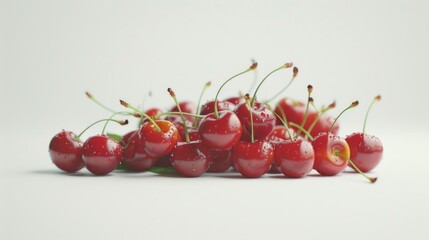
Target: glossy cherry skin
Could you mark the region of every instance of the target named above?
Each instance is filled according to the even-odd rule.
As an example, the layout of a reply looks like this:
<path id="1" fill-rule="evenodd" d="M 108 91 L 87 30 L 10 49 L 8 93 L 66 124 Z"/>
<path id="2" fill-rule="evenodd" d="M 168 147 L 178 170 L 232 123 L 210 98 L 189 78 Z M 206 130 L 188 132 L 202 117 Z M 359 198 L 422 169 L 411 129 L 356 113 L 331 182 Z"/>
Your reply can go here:
<path id="1" fill-rule="evenodd" d="M 218 150 L 226 150 L 231 149 L 234 145 L 238 143 L 241 137 L 242 133 L 242 125 L 239 119 L 236 114 L 230 111 L 219 111 L 219 118 L 215 118 L 214 113 L 207 114 L 201 121 L 198 130 L 201 140 L 208 148 Z"/>
<path id="2" fill-rule="evenodd" d="M 192 102 L 188 101 L 182 101 L 184 102 L 180 102 L 179 105 L 181 109 L 182 112 L 187 113 L 195 114 L 197 109 L 196 105 Z M 194 121 L 194 117 L 192 116 L 185 115 L 184 118 L 191 122 L 193 122 Z M 180 112 L 177 106 L 175 106 L 170 109 L 171 112 Z"/>
<path id="3" fill-rule="evenodd" d="M 211 157 L 210 150 L 200 141 L 194 141 L 190 142 L 182 142 L 178 143 L 176 147 L 172 152 L 170 156 L 170 160 L 172 165 L 177 172 L 182 175 L 188 177 L 196 177 L 200 176 L 208 170 L 211 164 Z"/>
<path id="4" fill-rule="evenodd" d="M 383 146 L 380 140 L 375 136 L 364 133 L 354 133 L 347 136 L 346 140 L 350 148 L 350 158 L 357 167 L 363 172 L 369 172 L 377 166 L 381 160 L 383 155 Z M 350 164 L 348 165 L 353 168 Z"/>
<path id="5" fill-rule="evenodd" d="M 348 159 L 350 156 L 350 149 L 345 139 L 339 136 L 330 133 L 324 132 L 315 137 L 312 143 L 315 156 L 314 169 L 322 175 L 329 176 L 336 175 L 342 171 L 346 168 L 348 163 Z M 336 154 L 337 151 L 340 154 Z"/>
<path id="6" fill-rule="evenodd" d="M 156 123 L 160 129 L 160 131 L 156 129 L 156 128 L 152 122 L 145 122 L 141 127 L 139 131 L 140 139 L 140 144 L 146 153 L 153 157 L 158 158 L 169 154 L 175 147 L 177 143 L 179 138 L 179 134 L 177 129 L 174 124 L 169 121 L 163 120 L 155 120 Z"/>
<path id="7" fill-rule="evenodd" d="M 66 172 L 72 173 L 78 171 L 84 167 L 84 163 L 82 159 L 82 149 L 83 143 L 76 139 L 76 135 L 71 132 L 64 130 L 54 136 L 50 142 L 49 147 L 49 153 L 52 161 L 57 167 Z"/>
<path id="8" fill-rule="evenodd" d="M 236 105 L 230 102 L 226 101 L 218 101 L 217 103 L 217 107 L 218 111 L 234 111 Z M 214 102 L 216 101 L 212 100 L 214 101 L 209 101 L 201 106 L 200 114 L 202 115 L 206 115 L 214 112 Z"/>
<path id="9" fill-rule="evenodd" d="M 238 96 L 236 97 L 231 97 L 224 100 L 228 102 L 229 102 L 235 105 L 237 105 L 243 102 L 244 102 L 244 97 L 240 97 Z"/>
<path id="10" fill-rule="evenodd" d="M 151 108 L 147 110 L 146 109 L 145 114 L 146 114 L 151 117 L 153 118 L 154 117 L 158 115 L 163 113 L 161 109 L 157 108 Z M 141 126 L 143 122 L 150 121 L 148 120 L 143 117 L 141 120 L 145 119 L 145 121 L 140 121 L 139 126 Z"/>
<path id="11" fill-rule="evenodd" d="M 274 147 L 274 149 L 277 145 L 278 144 L 286 140 L 289 140 L 290 138 L 288 133 L 287 132 L 286 127 L 283 126 L 285 125 L 276 125 L 271 133 L 264 139 L 271 143 Z M 269 171 L 269 173 L 281 173 L 274 161 Z M 292 128 L 289 128 L 289 130 L 292 136 L 296 133 L 295 132 Z"/>
<path id="12" fill-rule="evenodd" d="M 237 106 L 235 112 L 239 118 L 243 126 L 243 134 L 244 139 L 250 141 L 251 137 L 251 126 L 250 111 L 252 111 L 253 123 L 254 135 L 254 139 L 257 140 L 266 138 L 273 130 L 276 125 L 276 120 L 275 116 L 272 111 L 259 102 L 255 102 L 255 103 L 251 110 L 247 103 L 243 102 Z"/>
<path id="13" fill-rule="evenodd" d="M 315 125 L 311 132 L 310 131 L 311 136 L 316 136 L 320 133 L 324 132 L 328 132 L 334 120 L 334 118 L 327 115 L 322 115 Z M 304 125 L 304 129 L 309 129 L 318 115 L 318 113 L 313 111 L 312 111 L 308 113 L 307 121 Z M 339 126 L 338 121 L 334 126 L 331 132 L 331 133 L 335 135 L 337 134 L 339 130 Z M 301 123 L 303 119 L 302 119 L 300 123 L 299 124 Z"/>
<path id="14" fill-rule="evenodd" d="M 230 150 L 211 150 L 210 154 L 211 154 L 212 159 L 212 163 L 208 171 L 209 172 L 218 173 L 227 171 L 232 165 L 232 158 L 231 160 L 232 151 Z"/>
<path id="15" fill-rule="evenodd" d="M 111 138 L 105 135 L 97 135 L 91 137 L 87 139 L 83 145 L 83 150 L 82 154 L 86 167 L 89 171 L 95 175 L 105 175 L 115 170 L 121 161 L 123 152 L 122 147 L 118 142 Z"/>
<path id="16" fill-rule="evenodd" d="M 278 168 L 285 176 L 295 178 L 299 178 L 305 176 L 313 169 L 314 161 L 315 157 L 313 148 L 311 143 L 307 141 L 301 139 L 297 139 L 296 141 L 287 140 L 277 144 L 275 148 L 274 155 L 274 161 Z"/>
<path id="17" fill-rule="evenodd" d="M 299 101 L 295 101 L 289 98 L 282 98 L 278 103 L 275 108 L 275 112 L 280 116 L 282 117 L 284 114 L 286 117 L 288 122 L 293 122 L 299 124 L 301 124 L 302 121 L 304 116 L 306 106 L 305 103 Z M 281 125 L 282 124 L 280 120 L 278 120 L 276 124 Z"/>
<path id="18" fill-rule="evenodd" d="M 233 148 L 231 157 L 234 165 L 235 170 L 242 174 L 244 176 L 250 178 L 257 178 L 262 176 L 269 170 L 272 163 L 273 162 L 274 150 L 273 146 L 268 142 L 263 140 L 252 142 L 241 141 Z"/>
<path id="19" fill-rule="evenodd" d="M 123 156 L 122 161 L 125 166 L 127 170 L 131 171 L 138 172 L 146 171 L 156 163 L 157 158 L 151 156 L 146 153 L 143 147 L 139 144 L 140 142 L 139 135 L 137 130 L 130 132 L 123 137 L 122 141 L 121 141 L 124 147 L 123 150 Z"/>

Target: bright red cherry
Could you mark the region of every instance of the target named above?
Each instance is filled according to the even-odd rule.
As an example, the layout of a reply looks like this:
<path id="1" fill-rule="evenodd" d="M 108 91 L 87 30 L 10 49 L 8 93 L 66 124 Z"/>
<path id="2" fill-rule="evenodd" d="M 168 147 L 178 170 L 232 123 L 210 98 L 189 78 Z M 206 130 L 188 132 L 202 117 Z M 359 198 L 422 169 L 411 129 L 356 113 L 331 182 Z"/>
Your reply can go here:
<path id="1" fill-rule="evenodd" d="M 313 148 L 311 143 L 307 141 L 300 139 L 294 140 L 288 140 L 278 143 L 275 148 L 274 155 L 275 162 L 279 170 L 286 176 L 296 178 L 302 177 L 306 175 L 313 169 L 314 161 L 315 157 Z"/>
<path id="2" fill-rule="evenodd" d="M 194 141 L 192 142 L 182 142 L 178 143 L 176 147 L 172 152 L 170 156 L 170 160 L 172 165 L 176 171 L 180 174 L 184 176 L 191 177 L 196 177 L 200 176 L 208 170 L 210 166 L 211 162 L 211 155 L 209 149 L 203 144 L 199 141 Z"/>
<path id="3" fill-rule="evenodd" d="M 105 175 L 111 172 L 116 169 L 120 162 L 122 157 L 123 152 L 122 147 L 118 142 L 111 138 L 105 135 L 97 135 L 91 137 L 87 139 L 83 145 L 82 157 L 88 170 L 95 175 Z"/>
<path id="4" fill-rule="evenodd" d="M 350 149 L 345 139 L 339 136 L 330 133 L 321 133 L 315 137 L 312 143 L 315 155 L 314 169 L 321 174 L 327 176 L 331 176 L 336 175 L 342 171 L 347 167 L 348 159 L 350 156 Z"/>
<path id="5" fill-rule="evenodd" d="M 243 102 L 244 100 L 245 99 L 241 96 L 237 96 L 235 97 L 231 97 L 224 100 L 228 102 L 229 102 L 235 105 L 237 105 Z"/>
<path id="6" fill-rule="evenodd" d="M 273 128 L 275 129 L 267 136 L 265 140 L 266 140 L 272 144 L 275 149 L 277 145 L 278 144 L 286 140 L 290 140 L 290 137 L 287 130 L 288 130 L 290 131 L 291 135 L 294 135 L 294 133 L 293 129 L 290 128 L 288 129 L 283 125 L 277 125 Z M 273 161 L 273 163 L 269 171 L 269 173 L 281 173 L 281 172 Z"/>
<path id="7" fill-rule="evenodd" d="M 139 134 L 137 130 L 130 132 L 124 136 L 121 142 L 124 146 L 123 151 L 123 156 L 122 161 L 125 165 L 126 169 L 131 171 L 138 172 L 146 171 L 156 163 L 157 159 L 147 154 L 140 144 Z"/>
<path id="8" fill-rule="evenodd" d="M 255 140 L 259 139 L 263 139 L 267 137 L 271 133 L 275 127 L 276 123 L 276 119 L 272 111 L 270 110 L 264 105 L 258 102 L 255 102 L 251 110 L 250 106 L 244 102 L 242 103 L 238 105 L 235 111 L 241 122 L 243 126 L 243 133 L 246 140 L 250 141 L 251 135 L 250 125 L 251 125 L 250 115 L 249 112 L 252 111 L 254 131 L 254 136 Z"/>
<path id="9" fill-rule="evenodd" d="M 380 140 L 375 136 L 364 133 L 354 133 L 347 136 L 346 140 L 350 148 L 350 158 L 359 169 L 363 172 L 369 172 L 377 166 L 381 160 L 383 155 L 383 146 Z M 351 164 L 350 167 L 354 168 Z"/>
<path id="10" fill-rule="evenodd" d="M 223 110 L 230 111 L 234 111 L 236 105 L 228 101 L 217 101 L 217 110 L 220 111 L 225 111 Z M 208 101 L 208 102 L 201 106 L 201 109 L 200 114 L 202 115 L 206 115 L 214 112 L 214 105 L 215 101 Z"/>
<path id="11" fill-rule="evenodd" d="M 268 142 L 264 140 L 260 140 L 252 143 L 250 142 L 242 141 L 235 145 L 233 149 L 231 158 L 233 162 L 235 170 L 242 174 L 243 176 L 251 178 L 255 178 L 260 177 L 266 173 L 269 170 L 273 160 L 274 153 L 274 149 L 272 145 Z"/>
<path id="12" fill-rule="evenodd" d="M 201 121 L 198 130 L 201 139 L 204 144 L 211 149 L 222 150 L 226 150 L 230 149 L 240 140 L 242 133 L 242 125 L 239 119 L 235 113 L 228 111 L 220 111 L 218 118 L 215 117 L 214 113 L 209 114 L 204 117 Z"/>
<path id="13" fill-rule="evenodd" d="M 71 132 L 64 130 L 54 136 L 50 142 L 49 146 L 49 150 L 50 156 L 52 161 L 57 167 L 66 172 L 72 173 L 78 171 L 84 167 L 84 163 L 82 159 L 82 149 L 83 143 L 79 140 L 77 138 L 75 134 Z"/>
<path id="14" fill-rule="evenodd" d="M 140 139 L 140 143 L 145 151 L 151 156 L 156 158 L 170 154 L 174 148 L 178 141 L 179 135 L 178 131 L 174 124 L 168 121 L 164 120 L 157 120 L 153 122 L 145 122 L 141 127 L 139 131 Z"/>
<path id="15" fill-rule="evenodd" d="M 346 139 L 350 147 L 350 158 L 353 162 L 358 168 L 357 170 L 352 164 L 348 165 L 357 171 L 359 169 L 363 172 L 369 172 L 377 166 L 381 160 L 383 155 L 383 146 L 380 140 L 376 136 L 370 135 L 365 133 L 367 118 L 371 109 L 375 102 L 381 101 L 381 96 L 377 95 L 373 100 L 368 109 L 365 117 L 363 130 L 362 133 L 355 133 L 347 136 Z"/>
<path id="16" fill-rule="evenodd" d="M 192 102 L 188 101 L 184 101 L 180 103 L 179 104 L 180 108 L 182 112 L 188 113 L 195 114 L 197 110 L 197 106 Z M 188 121 L 192 122 L 196 119 L 193 116 L 187 115 L 185 117 Z M 177 106 L 175 106 L 171 108 L 170 112 L 179 112 L 179 110 Z M 168 117 L 167 118 L 168 120 Z"/>

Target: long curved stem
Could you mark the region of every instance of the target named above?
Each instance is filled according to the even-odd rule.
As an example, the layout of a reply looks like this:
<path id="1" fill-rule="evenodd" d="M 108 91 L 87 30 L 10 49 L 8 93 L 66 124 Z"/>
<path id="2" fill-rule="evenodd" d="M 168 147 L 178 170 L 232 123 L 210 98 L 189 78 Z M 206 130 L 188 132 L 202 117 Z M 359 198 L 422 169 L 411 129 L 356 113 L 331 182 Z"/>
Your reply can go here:
<path id="1" fill-rule="evenodd" d="M 254 93 L 250 104 L 251 104 L 251 107 L 253 107 L 256 100 L 256 95 L 259 90 L 259 89 L 264 82 L 269 76 L 278 71 L 285 68 L 285 65 L 281 65 L 283 66 L 277 68 L 273 70 L 267 75 L 266 75 L 257 87 Z"/>

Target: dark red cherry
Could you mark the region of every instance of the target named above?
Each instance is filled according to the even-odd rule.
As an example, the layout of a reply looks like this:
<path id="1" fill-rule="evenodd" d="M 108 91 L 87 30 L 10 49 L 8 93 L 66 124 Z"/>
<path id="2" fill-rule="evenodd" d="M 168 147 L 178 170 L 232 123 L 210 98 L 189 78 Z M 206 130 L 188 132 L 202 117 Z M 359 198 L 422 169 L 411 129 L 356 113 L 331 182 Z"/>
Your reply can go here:
<path id="1" fill-rule="evenodd" d="M 234 166 L 235 170 L 242 174 L 243 176 L 251 178 L 255 178 L 260 177 L 266 173 L 269 169 L 271 165 L 273 160 L 274 150 L 273 146 L 269 142 L 262 140 L 260 140 L 253 143 L 242 141 L 235 145 L 232 151 L 232 156 L 231 156 Z"/>
<path id="2" fill-rule="evenodd" d="M 105 135 L 97 135 L 91 137 L 87 139 L 83 145 L 83 150 L 82 154 L 86 167 L 89 171 L 95 175 L 105 175 L 115 170 L 121 161 L 123 152 L 122 147 L 118 142 L 111 138 Z"/>
<path id="3" fill-rule="evenodd" d="M 200 176 L 208 170 L 210 166 L 211 162 L 211 155 L 209 149 L 203 144 L 199 141 L 193 141 L 191 142 L 182 142 L 178 143 L 176 147 L 172 152 L 170 156 L 170 160 L 172 165 L 176 171 L 180 174 L 184 176 L 191 177 L 196 177 Z"/>
<path id="4" fill-rule="evenodd" d="M 139 144 L 140 142 L 138 130 L 130 132 L 124 136 L 121 142 L 123 143 L 124 149 L 122 161 L 125 166 L 127 170 L 138 172 L 146 171 L 156 163 L 157 159 L 147 154 L 143 147 Z"/>
<path id="5" fill-rule="evenodd" d="M 76 135 L 71 132 L 64 130 L 54 136 L 50 142 L 49 147 L 49 153 L 52 161 L 57 167 L 66 172 L 76 172 L 84 167 L 84 163 L 82 159 L 82 149 L 83 143 L 79 140 L 76 139 Z"/>
<path id="6" fill-rule="evenodd" d="M 377 166 L 381 160 L 383 155 L 383 146 L 380 140 L 375 136 L 364 133 L 355 133 L 346 137 L 346 140 L 350 148 L 350 158 L 359 169 L 363 172 L 369 172 Z M 350 164 L 349 166 L 353 168 Z"/>
<path id="7" fill-rule="evenodd" d="M 275 148 L 274 155 L 274 159 L 275 163 L 280 171 L 286 176 L 294 178 L 302 177 L 306 175 L 313 169 L 314 161 L 315 157 L 313 148 L 311 143 L 302 139 L 298 139 L 294 141 L 288 140 L 278 143 Z"/>
<path id="8" fill-rule="evenodd" d="M 156 126 L 151 122 L 145 122 L 141 127 L 139 131 L 140 139 L 140 143 L 146 153 L 153 157 L 158 158 L 170 154 L 176 145 L 178 141 L 179 135 L 178 131 L 174 124 L 169 121 L 163 120 L 155 120 Z"/>
<path id="9" fill-rule="evenodd" d="M 272 111 L 268 109 L 265 105 L 258 102 L 255 102 L 251 110 L 248 103 L 247 105 L 245 101 L 237 106 L 235 112 L 240 120 L 243 126 L 243 138 L 250 142 L 251 136 L 251 126 L 250 111 L 252 111 L 253 122 L 254 134 L 254 140 L 262 139 L 266 138 L 273 130 L 276 125 L 276 120 L 275 116 Z"/>
<path id="10" fill-rule="evenodd" d="M 198 130 L 200 137 L 202 141 L 207 147 L 211 149 L 222 150 L 226 150 L 231 149 L 234 145 L 238 143 L 241 137 L 242 133 L 242 125 L 239 119 L 236 114 L 230 111 L 219 111 L 219 118 L 215 117 L 214 113 L 211 113 L 205 116 L 201 121 Z"/>
<path id="11" fill-rule="evenodd" d="M 315 156 L 314 169 L 321 174 L 327 176 L 331 176 L 336 175 L 345 169 L 348 163 L 348 159 L 350 156 L 350 149 L 345 139 L 339 136 L 335 135 L 331 133 L 324 132 L 315 137 L 312 143 L 314 151 Z"/>
<path id="12" fill-rule="evenodd" d="M 217 105 L 218 111 L 234 111 L 236 105 L 228 101 L 217 101 Z M 206 115 L 214 112 L 214 102 L 216 101 L 210 101 L 201 106 L 201 109 L 200 114 L 202 115 Z"/>
<path id="13" fill-rule="evenodd" d="M 228 102 L 229 102 L 235 105 L 237 105 L 243 102 L 244 101 L 244 97 L 237 96 L 235 97 L 231 97 L 224 100 Z"/>
<path id="14" fill-rule="evenodd" d="M 231 150 L 211 150 L 212 163 L 208 171 L 209 172 L 211 172 L 218 173 L 227 171 L 232 165 L 232 161 L 231 156 L 232 153 Z"/>

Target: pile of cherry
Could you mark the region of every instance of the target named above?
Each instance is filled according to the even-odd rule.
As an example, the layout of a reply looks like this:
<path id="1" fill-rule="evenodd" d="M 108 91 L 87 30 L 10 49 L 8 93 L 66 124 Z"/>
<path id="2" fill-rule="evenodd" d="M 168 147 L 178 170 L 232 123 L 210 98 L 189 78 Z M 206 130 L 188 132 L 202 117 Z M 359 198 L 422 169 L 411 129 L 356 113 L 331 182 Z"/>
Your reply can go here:
<path id="1" fill-rule="evenodd" d="M 94 123 L 105 122 L 102 134 L 89 137 L 84 143 L 80 137 L 89 127 L 79 135 L 63 130 L 52 138 L 49 147 L 50 156 L 54 164 L 63 171 L 73 173 L 85 167 L 95 175 L 105 175 L 119 168 L 135 172 L 150 171 L 160 173 L 169 173 L 174 172 L 187 177 L 196 177 L 208 172 L 236 171 L 245 177 L 254 178 L 260 177 L 266 173 L 281 173 L 288 177 L 297 178 L 306 176 L 313 169 L 325 176 L 332 176 L 344 171 L 347 166 L 360 173 L 370 181 L 375 182 L 377 178 L 369 177 L 365 174 L 377 166 L 383 156 L 383 146 L 377 137 L 365 133 L 366 120 L 371 106 L 380 100 L 380 96 L 375 97 L 367 111 L 362 132 L 349 135 L 344 138 L 337 135 L 339 127 L 337 120 L 345 111 L 358 105 L 358 101 L 353 102 L 334 119 L 324 113 L 335 107 L 335 102 L 326 107 L 317 108 L 311 95 L 313 88 L 310 84 L 307 89 L 308 95 L 307 102 L 294 101 L 288 98 L 282 98 L 273 109 L 266 101 L 258 101 L 256 95 L 263 82 L 272 74 L 282 69 L 292 69 L 291 81 L 275 97 L 282 93 L 298 75 L 298 68 L 293 67 L 292 63 L 287 63 L 273 70 L 259 83 L 252 97 L 248 94 L 218 101 L 219 93 L 226 83 L 239 76 L 256 69 L 257 65 L 255 61 L 248 69 L 235 75 L 224 82 L 217 92 L 215 99 L 200 106 L 201 97 L 210 84 L 205 85 L 197 105 L 188 101 L 179 102 L 173 90 L 167 90 L 176 104 L 169 112 L 163 112 L 158 108 L 152 108 L 144 111 L 122 100 L 119 102 L 127 109 L 121 112 L 114 112 L 87 93 L 90 99 L 113 113 L 110 118 L 100 120 Z M 117 115 L 139 117 L 140 121 L 139 128 L 128 133 L 118 139 L 108 134 L 104 134 L 108 122 L 115 122 L 124 125 L 129 121 L 115 119 Z"/>

